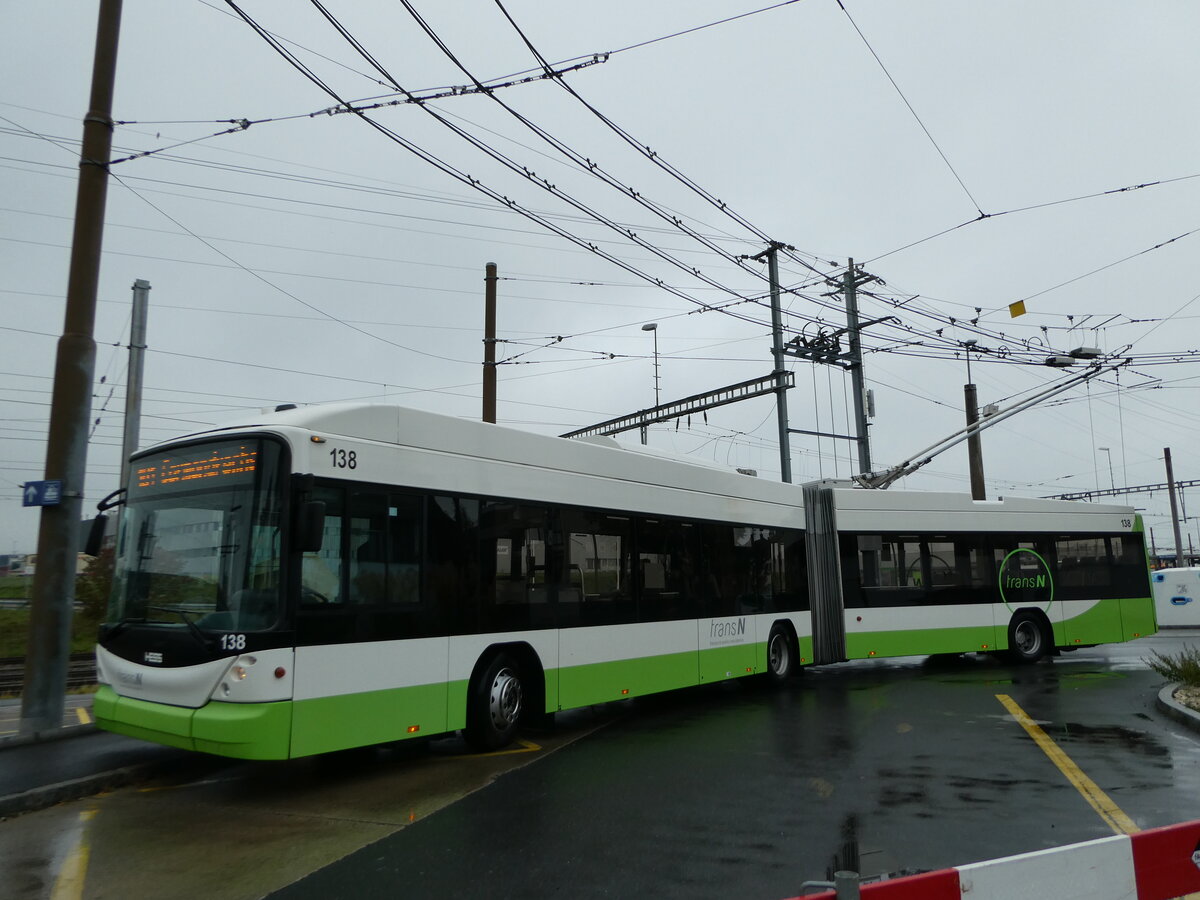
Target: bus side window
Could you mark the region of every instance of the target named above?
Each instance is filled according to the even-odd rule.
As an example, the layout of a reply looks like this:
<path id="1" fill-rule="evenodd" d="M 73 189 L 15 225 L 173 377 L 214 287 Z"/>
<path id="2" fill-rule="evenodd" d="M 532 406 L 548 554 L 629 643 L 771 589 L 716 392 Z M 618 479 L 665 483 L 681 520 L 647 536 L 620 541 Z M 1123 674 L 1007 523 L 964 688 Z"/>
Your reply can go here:
<path id="1" fill-rule="evenodd" d="M 350 602 L 354 604 L 379 604 L 385 600 L 387 585 L 387 498 L 381 494 L 354 492 L 351 497 L 349 521 L 349 564 Z"/>
<path id="2" fill-rule="evenodd" d="M 386 600 L 388 604 L 414 605 L 421 602 L 421 580 L 420 576 L 421 550 L 421 535 L 423 523 L 423 505 L 420 497 L 409 495 L 393 495 L 388 502 L 388 558 Z"/>
<path id="3" fill-rule="evenodd" d="M 426 502 L 426 557 L 425 588 L 429 593 L 426 601 L 443 616 L 451 628 L 466 633 L 477 633 L 481 626 L 479 612 L 481 569 L 480 500 L 451 495 L 433 495 Z"/>
<path id="4" fill-rule="evenodd" d="M 338 604 L 343 602 L 342 584 L 343 492 L 338 488 L 318 487 L 314 490 L 313 499 L 326 503 L 322 549 L 317 552 L 307 552 L 303 554 L 301 573 L 301 602 L 305 604 L 329 603 Z"/>
<path id="5" fill-rule="evenodd" d="M 500 631 L 547 627 L 553 624 L 554 612 L 552 604 L 561 581 L 561 554 L 547 538 L 550 531 L 551 512 L 545 507 L 500 501 L 486 501 L 481 515 L 482 609 L 484 629 Z"/>
<path id="6" fill-rule="evenodd" d="M 708 597 L 711 591 L 704 579 L 704 529 L 701 524 L 673 519 L 640 519 L 636 534 L 639 574 L 638 617 L 640 621 L 667 621 L 691 618 L 704 614 L 709 604 Z"/>
<path id="7" fill-rule="evenodd" d="M 773 556 L 772 567 L 775 610 L 808 609 L 807 562 L 803 534 L 797 531 L 779 529 L 776 533 L 776 541 L 773 545 Z"/>
<path id="8" fill-rule="evenodd" d="M 571 599 L 581 594 L 580 602 L 560 602 L 558 612 L 559 626 L 610 624 L 633 620 L 631 519 L 576 509 L 563 510 L 562 528 L 566 542 L 565 564 L 570 577 Z"/>

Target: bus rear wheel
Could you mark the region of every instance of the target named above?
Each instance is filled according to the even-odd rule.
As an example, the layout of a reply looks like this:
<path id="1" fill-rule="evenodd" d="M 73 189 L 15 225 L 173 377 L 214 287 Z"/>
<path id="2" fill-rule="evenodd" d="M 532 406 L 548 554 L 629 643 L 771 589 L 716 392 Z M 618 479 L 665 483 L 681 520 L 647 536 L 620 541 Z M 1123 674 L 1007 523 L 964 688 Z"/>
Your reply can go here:
<path id="1" fill-rule="evenodd" d="M 1013 618 L 1009 627 L 1009 658 L 1018 663 L 1035 663 L 1048 653 L 1048 640 L 1042 624 L 1038 617 L 1029 612 L 1018 612 Z"/>
<path id="2" fill-rule="evenodd" d="M 767 644 L 767 676 L 772 683 L 781 683 L 787 680 L 795 673 L 798 660 L 798 654 L 791 636 L 787 629 L 781 625 L 777 624 L 772 627 Z"/>
<path id="3" fill-rule="evenodd" d="M 510 743 L 515 736 L 523 707 L 524 693 L 518 666 L 507 654 L 498 654 L 481 670 L 471 686 L 468 697 L 467 722 L 464 735 L 469 743 L 477 749 L 487 751 L 498 749 Z"/>

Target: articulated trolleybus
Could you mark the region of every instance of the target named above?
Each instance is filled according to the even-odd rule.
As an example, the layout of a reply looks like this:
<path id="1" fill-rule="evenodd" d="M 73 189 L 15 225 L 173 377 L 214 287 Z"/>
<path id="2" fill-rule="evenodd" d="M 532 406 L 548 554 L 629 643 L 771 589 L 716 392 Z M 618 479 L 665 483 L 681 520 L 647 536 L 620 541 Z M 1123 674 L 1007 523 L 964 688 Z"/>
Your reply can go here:
<path id="1" fill-rule="evenodd" d="M 1156 630 L 1141 523 L 1127 507 L 1040 500 L 974 501 L 960 495 L 870 491 L 832 483 L 792 486 L 622 447 L 610 438 L 567 440 L 390 406 L 339 404 L 277 411 L 153 447 L 135 455 L 124 494 L 112 599 L 96 652 L 100 682 L 93 708 L 99 727 L 152 741 L 237 758 L 282 759 L 462 730 L 472 744 L 491 749 L 509 743 L 523 717 L 751 675 L 782 681 L 799 667 L 863 657 L 1000 651 L 1029 662 L 1067 648 L 1128 640 Z"/>

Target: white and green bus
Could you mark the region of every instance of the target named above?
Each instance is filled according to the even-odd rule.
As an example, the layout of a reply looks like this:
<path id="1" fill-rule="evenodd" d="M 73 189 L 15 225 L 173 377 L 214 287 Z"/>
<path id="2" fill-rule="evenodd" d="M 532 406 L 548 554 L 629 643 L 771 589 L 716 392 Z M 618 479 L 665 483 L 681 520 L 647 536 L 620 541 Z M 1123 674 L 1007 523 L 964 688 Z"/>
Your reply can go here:
<path id="1" fill-rule="evenodd" d="M 104 729 L 175 746 L 239 758 L 282 759 L 462 730 L 472 745 L 496 749 L 512 740 L 521 720 L 593 704 L 752 675 L 783 681 L 803 665 L 877 656 L 1006 651 L 1027 662 L 1069 647 L 1132 639 L 1156 629 L 1140 523 L 1129 508 L 1030 499 L 978 503 L 956 495 L 868 491 L 835 484 L 788 485 L 622 446 L 607 438 L 568 440 L 391 406 L 338 404 L 278 410 L 153 447 L 136 455 L 123 494 L 113 594 L 97 651 L 96 722 Z"/>

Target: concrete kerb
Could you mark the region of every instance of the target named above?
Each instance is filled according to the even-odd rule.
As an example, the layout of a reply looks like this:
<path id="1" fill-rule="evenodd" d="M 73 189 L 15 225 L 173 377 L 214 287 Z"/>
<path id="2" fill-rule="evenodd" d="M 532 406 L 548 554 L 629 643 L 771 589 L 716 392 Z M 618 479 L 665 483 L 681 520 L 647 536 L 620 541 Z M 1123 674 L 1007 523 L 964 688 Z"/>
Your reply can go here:
<path id="1" fill-rule="evenodd" d="M 0 819 L 43 809 L 62 802 L 77 800 L 144 780 L 160 772 L 164 766 L 160 763 L 144 763 L 31 789 L 24 792 L 0 798 Z"/>
<path id="2" fill-rule="evenodd" d="M 1178 682 L 1167 685 L 1161 689 L 1157 697 L 1158 708 L 1167 715 L 1195 731 L 1200 732 L 1200 713 L 1181 704 L 1174 699 L 1174 693 L 1181 686 Z"/>
<path id="3" fill-rule="evenodd" d="M 87 735 L 95 733 L 97 729 L 94 723 L 66 726 L 48 731 L 41 731 L 32 733 L 9 735 L 0 737 L 0 751 L 14 747 Z"/>

